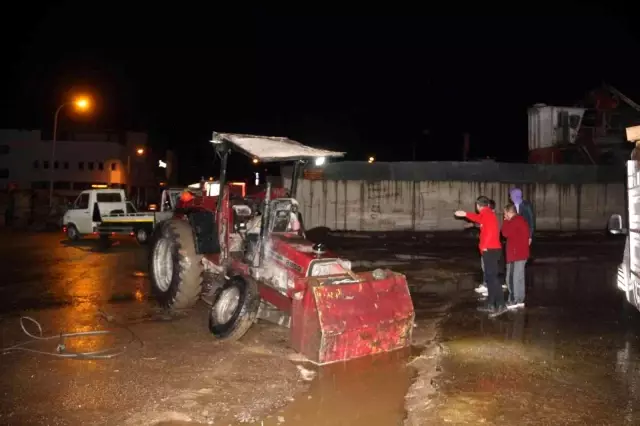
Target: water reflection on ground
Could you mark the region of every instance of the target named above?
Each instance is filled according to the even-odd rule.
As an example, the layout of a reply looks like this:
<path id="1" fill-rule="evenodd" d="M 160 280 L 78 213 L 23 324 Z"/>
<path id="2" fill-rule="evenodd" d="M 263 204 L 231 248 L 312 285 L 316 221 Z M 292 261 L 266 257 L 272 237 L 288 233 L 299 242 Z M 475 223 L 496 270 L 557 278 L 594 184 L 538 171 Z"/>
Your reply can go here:
<path id="1" fill-rule="evenodd" d="M 437 380 L 440 393 L 435 402 L 431 420 L 432 424 L 501 424 L 508 422 L 515 424 L 602 424 L 623 425 L 640 424 L 640 407 L 639 376 L 640 344 L 637 331 L 640 327 L 640 315 L 627 305 L 615 288 L 616 266 L 611 264 L 583 264 L 556 266 L 533 265 L 529 267 L 526 310 L 509 313 L 493 321 L 474 311 L 477 301 L 469 299 L 458 306 L 444 326 L 443 334 L 447 351 L 442 364 L 444 372 Z"/>

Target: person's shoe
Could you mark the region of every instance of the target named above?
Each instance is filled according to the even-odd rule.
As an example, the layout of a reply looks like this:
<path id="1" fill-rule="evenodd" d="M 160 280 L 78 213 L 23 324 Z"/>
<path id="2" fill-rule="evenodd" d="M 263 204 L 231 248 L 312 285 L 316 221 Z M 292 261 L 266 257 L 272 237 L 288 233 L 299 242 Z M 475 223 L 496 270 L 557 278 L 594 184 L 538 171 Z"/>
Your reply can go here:
<path id="1" fill-rule="evenodd" d="M 516 302 L 512 301 L 508 301 L 506 304 L 507 309 L 511 310 L 516 309 L 517 309 L 518 305 Z"/>
<path id="2" fill-rule="evenodd" d="M 520 309 L 525 308 L 525 303 L 523 302 L 519 302 L 514 304 L 514 309 Z"/>
<path id="3" fill-rule="evenodd" d="M 477 293 L 488 293 L 488 289 L 485 284 L 482 284 L 473 290 Z"/>
<path id="4" fill-rule="evenodd" d="M 499 316 L 507 312 L 508 310 L 506 306 L 502 306 L 497 308 L 488 314 L 491 319 Z"/>
<path id="5" fill-rule="evenodd" d="M 478 311 L 481 312 L 490 313 L 495 311 L 495 309 L 493 306 L 487 305 L 482 305 L 477 308 Z"/>

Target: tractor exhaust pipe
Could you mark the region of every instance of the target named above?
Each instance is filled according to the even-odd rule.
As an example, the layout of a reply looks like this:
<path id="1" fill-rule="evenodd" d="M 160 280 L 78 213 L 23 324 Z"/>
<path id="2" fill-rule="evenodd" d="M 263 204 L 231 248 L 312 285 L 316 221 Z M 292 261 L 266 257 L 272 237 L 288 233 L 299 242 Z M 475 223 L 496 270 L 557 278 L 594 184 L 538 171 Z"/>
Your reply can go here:
<path id="1" fill-rule="evenodd" d="M 297 160 L 294 164 L 293 169 L 289 197 L 296 198 L 297 188 L 298 183 L 300 174 L 306 162 L 303 160 Z"/>
<path id="2" fill-rule="evenodd" d="M 227 179 L 227 167 L 229 154 L 229 150 L 225 145 L 225 149 L 221 153 L 221 160 L 220 173 L 219 186 L 220 188 L 217 203 L 217 212 L 220 212 L 222 208 L 222 204 L 223 198 L 224 193 Z"/>
<path id="3" fill-rule="evenodd" d="M 264 258 L 266 253 L 265 242 L 267 240 L 269 229 L 268 231 L 269 223 L 270 210 L 271 192 L 271 183 L 267 181 L 264 201 L 264 203 L 261 221 L 260 244 L 260 251 L 259 256 L 258 263 L 257 267 L 262 267 Z"/>

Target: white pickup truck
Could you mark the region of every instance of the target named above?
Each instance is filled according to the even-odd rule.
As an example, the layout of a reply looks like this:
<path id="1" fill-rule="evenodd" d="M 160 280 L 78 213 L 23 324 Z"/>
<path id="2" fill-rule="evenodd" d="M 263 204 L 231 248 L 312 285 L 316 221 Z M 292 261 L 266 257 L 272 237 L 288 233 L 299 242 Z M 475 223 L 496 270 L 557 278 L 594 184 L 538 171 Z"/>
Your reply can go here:
<path id="1" fill-rule="evenodd" d="M 143 244 L 147 242 L 157 224 L 171 217 L 177 201 L 182 189 L 170 189 L 163 191 L 160 210 L 156 212 L 137 212 L 132 203 L 126 200 L 124 190 L 114 189 L 96 189 L 83 191 L 63 217 L 63 229 L 70 240 L 76 240 L 87 234 L 98 234 L 102 239 L 114 235 L 133 235 L 139 243 Z"/>

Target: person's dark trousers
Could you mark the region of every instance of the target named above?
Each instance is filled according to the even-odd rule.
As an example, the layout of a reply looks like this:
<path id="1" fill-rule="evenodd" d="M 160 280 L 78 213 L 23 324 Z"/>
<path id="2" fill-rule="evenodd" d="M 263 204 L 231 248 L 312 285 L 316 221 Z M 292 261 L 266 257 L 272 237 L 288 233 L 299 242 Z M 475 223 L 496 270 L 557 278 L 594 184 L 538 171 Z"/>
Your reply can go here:
<path id="1" fill-rule="evenodd" d="M 501 254 L 501 249 L 490 249 L 483 252 L 483 258 L 485 270 L 485 276 L 487 284 L 488 294 L 488 305 L 497 308 L 505 306 L 504 295 L 502 290 L 502 286 L 499 280 L 498 275 L 499 268 L 498 267 Z"/>

